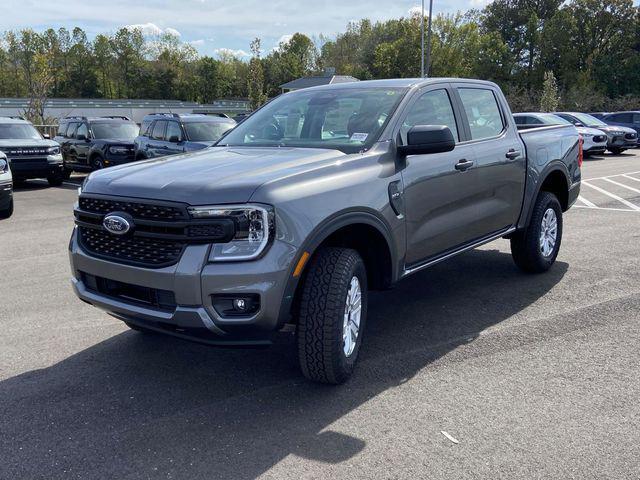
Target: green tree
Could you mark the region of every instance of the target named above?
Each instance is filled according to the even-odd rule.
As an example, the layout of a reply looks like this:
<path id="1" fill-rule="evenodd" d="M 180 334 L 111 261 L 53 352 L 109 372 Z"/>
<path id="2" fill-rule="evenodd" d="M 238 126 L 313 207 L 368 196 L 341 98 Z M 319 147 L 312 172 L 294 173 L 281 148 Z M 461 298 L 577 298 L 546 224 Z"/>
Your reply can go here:
<path id="1" fill-rule="evenodd" d="M 264 92 L 264 75 L 262 62 L 260 57 L 261 53 L 261 41 L 259 38 L 255 38 L 250 44 L 250 48 L 252 53 L 252 57 L 249 63 L 249 74 L 247 86 L 250 104 L 252 109 L 258 108 L 266 102 L 267 98 L 266 94 Z"/>
<path id="2" fill-rule="evenodd" d="M 560 100 L 556 79 L 552 71 L 547 71 L 544 75 L 544 79 L 540 103 L 540 110 L 544 112 L 553 112 L 557 110 Z"/>

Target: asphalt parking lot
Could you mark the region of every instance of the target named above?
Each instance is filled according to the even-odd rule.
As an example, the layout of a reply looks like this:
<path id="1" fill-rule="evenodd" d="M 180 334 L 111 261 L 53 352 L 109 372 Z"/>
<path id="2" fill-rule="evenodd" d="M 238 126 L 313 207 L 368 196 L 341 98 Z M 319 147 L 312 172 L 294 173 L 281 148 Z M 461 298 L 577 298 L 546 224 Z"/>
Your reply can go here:
<path id="1" fill-rule="evenodd" d="M 606 156 L 585 161 L 581 199 L 565 217 L 563 244 L 555 267 L 543 276 L 525 276 L 512 264 L 507 241 L 500 240 L 417 274 L 390 291 L 373 295 L 361 362 L 353 380 L 341 387 L 320 386 L 305 381 L 297 370 L 291 335 L 285 333 L 274 347 L 262 350 L 216 349 L 161 336 L 140 334 L 73 297 L 66 253 L 78 178 L 58 189 L 35 180 L 15 192 L 15 216 L 0 223 L 2 287 L 0 291 L 0 479 L 65 478 L 316 479 L 321 478 L 521 478 L 640 478 L 640 217 L 640 150 L 619 156 Z"/>

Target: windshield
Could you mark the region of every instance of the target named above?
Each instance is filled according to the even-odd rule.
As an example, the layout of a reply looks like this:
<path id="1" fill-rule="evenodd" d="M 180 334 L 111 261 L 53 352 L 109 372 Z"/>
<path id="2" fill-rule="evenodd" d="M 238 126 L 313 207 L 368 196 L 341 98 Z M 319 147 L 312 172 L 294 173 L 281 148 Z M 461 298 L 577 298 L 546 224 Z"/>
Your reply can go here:
<path id="1" fill-rule="evenodd" d="M 28 124 L 0 124 L 0 139 L 29 139 L 40 140 L 43 138 L 40 134 L 32 125 Z"/>
<path id="2" fill-rule="evenodd" d="M 211 142 L 219 140 L 223 134 L 234 127 L 236 123 L 230 122 L 186 122 L 184 126 L 188 139 L 195 142 Z"/>
<path id="3" fill-rule="evenodd" d="M 265 106 L 240 124 L 219 143 L 226 146 L 284 146 L 337 149 L 347 153 L 354 153 L 367 148 L 375 142 L 406 90 L 397 88 L 364 88 L 356 88 L 305 90 L 283 95 Z"/>
<path id="4" fill-rule="evenodd" d="M 546 124 L 553 125 L 571 125 L 571 123 L 565 119 L 553 114 L 539 114 L 539 118 Z"/>
<path id="5" fill-rule="evenodd" d="M 93 133 L 95 139 L 134 139 L 138 134 L 139 129 L 134 123 L 94 123 L 91 126 Z"/>
<path id="6" fill-rule="evenodd" d="M 138 135 L 138 126 L 133 123 L 94 123 L 90 125 L 93 132 L 93 137 L 99 139 L 115 138 L 120 139 L 135 139 Z"/>
<path id="7" fill-rule="evenodd" d="M 590 115 L 581 113 L 576 113 L 572 115 L 575 117 L 582 123 L 586 126 L 606 126 L 608 125 L 604 122 Z"/>

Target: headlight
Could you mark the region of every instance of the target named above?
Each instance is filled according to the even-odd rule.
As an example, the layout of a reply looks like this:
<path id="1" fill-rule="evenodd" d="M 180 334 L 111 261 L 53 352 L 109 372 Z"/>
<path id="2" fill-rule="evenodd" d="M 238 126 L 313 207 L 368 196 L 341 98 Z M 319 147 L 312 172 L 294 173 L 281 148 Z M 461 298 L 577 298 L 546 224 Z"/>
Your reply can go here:
<path id="1" fill-rule="evenodd" d="M 6 157 L 2 156 L 1 158 L 0 156 L 0 173 L 6 173 L 8 170 L 9 169 L 7 159 L 6 161 Z"/>
<path id="2" fill-rule="evenodd" d="M 49 147 L 47 150 L 47 154 L 51 155 L 55 155 L 60 154 L 60 147 Z"/>
<path id="3" fill-rule="evenodd" d="M 129 147 L 121 146 L 112 146 L 109 148 L 109 152 L 113 154 L 126 154 L 130 152 L 130 148 Z"/>
<path id="4" fill-rule="evenodd" d="M 235 234 L 233 239 L 227 243 L 213 244 L 209 258 L 213 262 L 235 261 L 255 259 L 262 253 L 272 240 L 274 236 L 275 224 L 273 207 L 254 205 L 229 205 L 214 206 L 189 207 L 189 212 L 192 218 L 197 219 L 222 218 L 232 218 L 235 225 Z"/>

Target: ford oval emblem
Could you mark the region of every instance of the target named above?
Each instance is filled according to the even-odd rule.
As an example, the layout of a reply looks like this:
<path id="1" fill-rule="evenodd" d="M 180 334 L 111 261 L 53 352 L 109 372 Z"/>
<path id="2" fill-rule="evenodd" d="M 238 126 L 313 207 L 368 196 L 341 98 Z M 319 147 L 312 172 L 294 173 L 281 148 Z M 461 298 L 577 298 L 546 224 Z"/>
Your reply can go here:
<path id="1" fill-rule="evenodd" d="M 103 225 L 106 230 L 111 233 L 117 235 L 123 235 L 129 232 L 132 226 L 130 222 L 125 218 L 119 215 L 111 214 L 104 217 L 103 221 Z"/>

